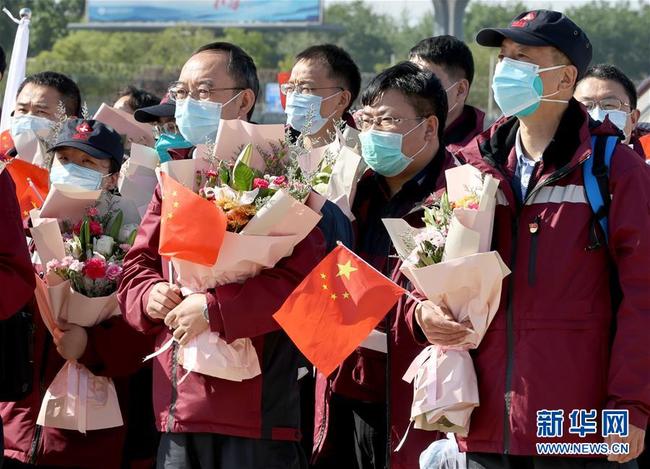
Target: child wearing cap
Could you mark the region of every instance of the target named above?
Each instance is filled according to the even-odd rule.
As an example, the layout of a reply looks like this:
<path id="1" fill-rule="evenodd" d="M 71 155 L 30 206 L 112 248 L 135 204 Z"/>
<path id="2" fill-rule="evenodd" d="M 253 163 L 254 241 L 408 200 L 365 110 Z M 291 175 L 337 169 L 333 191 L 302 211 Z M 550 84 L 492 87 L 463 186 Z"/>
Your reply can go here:
<path id="1" fill-rule="evenodd" d="M 5 468 L 21 468 L 51 466 L 116 469 L 122 467 L 129 415 L 127 408 L 129 401 L 129 379 L 141 366 L 143 357 L 152 349 L 152 343 L 129 327 L 120 316 L 114 316 L 96 326 L 86 328 L 71 324 L 59 324 L 62 334 L 54 340 L 46 328 L 36 306 L 32 304 L 34 329 L 34 379 L 32 392 L 20 402 L 0 403 L 0 414 L 5 425 L 4 446 Z M 75 360 L 89 369 L 94 375 L 113 378 L 125 424 L 120 427 L 90 431 L 85 434 L 76 431 L 37 426 L 37 417 L 46 390 L 66 360 Z M 52 183 L 73 185 L 89 190 L 102 189 L 106 191 L 114 189 L 122 161 L 123 149 L 120 135 L 108 126 L 93 120 L 72 119 L 66 123 L 56 143 L 51 149 L 55 157 L 50 178 Z"/>

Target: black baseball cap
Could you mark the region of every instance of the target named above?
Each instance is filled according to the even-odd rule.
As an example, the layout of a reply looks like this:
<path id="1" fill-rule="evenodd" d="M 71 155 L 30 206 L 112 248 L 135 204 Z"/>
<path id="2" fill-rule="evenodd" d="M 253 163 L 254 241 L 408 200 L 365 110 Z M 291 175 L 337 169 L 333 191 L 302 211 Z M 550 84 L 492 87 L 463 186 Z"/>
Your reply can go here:
<path id="1" fill-rule="evenodd" d="M 154 122 L 164 117 L 175 117 L 175 102 L 169 98 L 168 94 L 163 97 L 160 104 L 141 108 L 135 111 L 134 116 L 135 119 L 140 122 L 147 123 Z"/>
<path id="2" fill-rule="evenodd" d="M 592 58 L 593 51 L 589 40 L 585 32 L 566 16 L 559 12 L 548 10 L 534 10 L 521 13 L 513 20 L 507 28 L 489 28 L 480 30 L 475 38 L 478 44 L 489 47 L 500 47 L 505 37 L 521 44 L 535 46 L 552 46 L 564 53 L 578 70 L 578 78 L 582 77 L 586 71 Z"/>
<path id="3" fill-rule="evenodd" d="M 124 148 L 120 134 L 111 127 L 96 120 L 76 119 L 68 119 L 65 124 L 57 139 L 56 144 L 48 151 L 54 151 L 61 148 L 70 147 L 78 149 L 97 159 L 111 159 L 121 166 L 124 154 Z"/>

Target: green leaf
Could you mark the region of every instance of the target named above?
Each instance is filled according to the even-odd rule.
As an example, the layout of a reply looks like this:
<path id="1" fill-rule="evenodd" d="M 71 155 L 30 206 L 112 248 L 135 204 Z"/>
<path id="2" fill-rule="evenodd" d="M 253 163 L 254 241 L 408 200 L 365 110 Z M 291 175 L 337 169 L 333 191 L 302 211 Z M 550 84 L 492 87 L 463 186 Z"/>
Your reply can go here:
<path id="1" fill-rule="evenodd" d="M 135 238 L 136 238 L 138 229 L 136 227 L 130 234 L 127 240 L 127 243 L 132 246 L 134 244 Z"/>
<path id="2" fill-rule="evenodd" d="M 108 235 L 117 241 L 123 222 L 123 214 L 122 210 L 118 210 L 116 215 L 112 222 L 108 231 Z"/>
<path id="3" fill-rule="evenodd" d="M 249 166 L 251 161 L 253 148 L 251 144 L 248 144 L 242 151 L 237 160 L 233 169 L 232 188 L 239 191 L 248 191 L 252 189 L 252 185 L 255 175 L 255 171 Z"/>
<path id="4" fill-rule="evenodd" d="M 81 242 L 82 254 L 82 260 L 86 260 L 88 255 L 88 251 L 92 252 L 92 239 L 90 233 L 89 222 L 88 218 L 84 218 L 84 219 L 80 228 L 80 236 L 79 238 Z"/>

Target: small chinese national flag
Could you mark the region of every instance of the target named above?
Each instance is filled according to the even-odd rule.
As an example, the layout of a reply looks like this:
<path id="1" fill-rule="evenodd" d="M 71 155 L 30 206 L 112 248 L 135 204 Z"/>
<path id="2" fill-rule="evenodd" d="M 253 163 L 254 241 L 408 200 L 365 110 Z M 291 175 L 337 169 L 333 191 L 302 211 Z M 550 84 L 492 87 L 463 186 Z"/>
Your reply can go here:
<path id="1" fill-rule="evenodd" d="M 640 138 L 640 143 L 643 151 L 645 155 L 646 160 L 650 160 L 650 134 L 649 134 Z"/>
<path id="2" fill-rule="evenodd" d="M 16 187 L 16 194 L 23 219 L 28 217 L 30 211 L 35 208 L 40 208 L 48 193 L 49 189 L 49 172 L 45 169 L 19 159 L 14 158 L 6 162 L 6 169 L 12 177 Z"/>
<path id="3" fill-rule="evenodd" d="M 9 130 L 8 129 L 0 133 L 0 156 L 6 156 L 15 146 Z"/>
<path id="4" fill-rule="evenodd" d="M 274 317 L 304 355 L 325 375 L 331 374 L 366 338 L 398 300 L 406 291 L 378 272 L 344 246 L 338 246 L 318 264 L 289 297 Z"/>
<path id="5" fill-rule="evenodd" d="M 224 238 L 227 223 L 225 214 L 218 206 L 194 193 L 165 173 L 161 173 L 163 195 L 161 213 L 161 222 L 159 246 L 159 255 L 167 257 L 172 257 L 207 266 L 215 265 Z"/>

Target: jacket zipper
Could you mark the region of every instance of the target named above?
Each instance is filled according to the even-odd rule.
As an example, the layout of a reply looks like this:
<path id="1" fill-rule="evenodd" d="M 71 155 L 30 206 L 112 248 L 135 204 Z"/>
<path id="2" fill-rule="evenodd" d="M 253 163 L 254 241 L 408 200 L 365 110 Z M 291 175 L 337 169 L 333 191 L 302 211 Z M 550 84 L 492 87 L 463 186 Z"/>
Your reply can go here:
<path id="1" fill-rule="evenodd" d="M 506 325 L 507 345 L 506 374 L 504 400 L 505 404 L 504 409 L 504 454 L 510 454 L 510 420 L 512 401 L 512 377 L 514 357 L 514 328 L 513 324 L 514 320 L 513 304 L 514 288 L 514 278 L 509 282 L 508 295 L 508 304 L 506 314 Z M 541 184 L 528 193 L 522 205 L 522 209 L 529 199 L 542 188 L 562 178 L 574 170 L 584 162 L 584 160 L 573 166 L 562 171 L 558 171 Z M 512 233 L 511 264 L 514 268 L 516 264 L 517 245 L 519 218 L 521 209 L 516 208 L 516 215 L 513 222 Z M 496 163 L 490 158 L 485 158 L 490 162 L 496 167 Z"/>
<path id="2" fill-rule="evenodd" d="M 169 411 L 167 419 L 166 432 L 172 432 L 173 428 L 174 420 L 174 416 L 178 394 L 177 388 L 178 382 L 177 376 L 178 360 L 178 344 L 175 340 L 172 346 L 172 356 L 171 379 L 172 390 L 170 406 L 169 407 Z"/>
<path id="3" fill-rule="evenodd" d="M 45 372 L 47 363 L 46 362 L 50 346 L 50 341 L 46 335 L 41 360 L 41 369 L 39 375 L 39 402 L 42 402 L 45 391 Z M 36 425 L 33 439 L 30 446 L 29 459 L 28 463 L 34 465 L 36 464 L 37 455 L 42 433 L 42 426 Z"/>
<path id="4" fill-rule="evenodd" d="M 529 224 L 529 231 L 531 235 L 531 241 L 529 254 L 528 277 L 528 282 L 530 286 L 534 286 L 536 279 L 536 263 L 537 253 L 538 239 L 539 233 L 541 226 L 541 216 L 537 215 L 533 222 Z"/>

